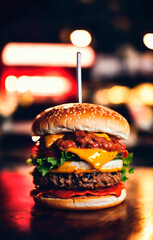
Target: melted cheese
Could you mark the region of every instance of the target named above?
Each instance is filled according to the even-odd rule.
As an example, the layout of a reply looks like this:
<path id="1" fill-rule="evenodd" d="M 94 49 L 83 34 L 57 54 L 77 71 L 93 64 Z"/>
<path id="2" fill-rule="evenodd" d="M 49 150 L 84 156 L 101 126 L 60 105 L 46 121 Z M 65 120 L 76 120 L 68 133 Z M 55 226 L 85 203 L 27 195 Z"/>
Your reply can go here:
<path id="1" fill-rule="evenodd" d="M 55 141 L 59 138 L 61 138 L 65 135 L 61 134 L 54 134 L 52 135 L 46 135 L 45 138 L 45 145 L 47 148 L 51 148 L 50 147 L 54 141 Z"/>
<path id="2" fill-rule="evenodd" d="M 57 168 L 59 169 L 51 170 L 51 172 L 68 173 L 76 172 L 75 173 L 87 172 L 89 173 L 97 171 L 89 164 L 82 161 L 74 162 L 76 161 L 67 161 L 62 165 Z M 121 160 L 113 160 L 103 165 L 98 171 L 103 172 L 114 172 L 121 171 L 123 167 L 123 161 Z"/>
<path id="3" fill-rule="evenodd" d="M 104 166 L 109 162 L 113 159 L 114 159 L 118 152 L 116 151 L 109 152 L 105 150 L 99 149 L 84 149 L 74 148 L 70 148 L 65 151 L 70 152 L 71 152 L 77 155 L 81 160 L 84 160 L 84 162 L 82 161 L 81 166 L 78 167 L 78 163 L 77 165 L 76 162 L 67 161 L 62 165 L 58 167 L 59 168 L 51 171 L 54 172 L 67 172 L 69 173 L 74 172 L 78 173 L 83 171 L 84 172 L 92 172 L 97 170 L 103 172 L 107 171 L 110 172 L 117 171 L 121 170 L 121 165 L 119 168 L 115 165 L 112 166 L 112 163 L 108 164 L 108 166 Z M 52 135 L 49 135 L 45 136 L 45 144 L 47 148 L 50 148 L 53 142 L 60 138 L 61 138 L 65 135 L 62 134 L 56 134 Z M 96 135 L 100 137 L 105 137 L 109 142 L 110 138 L 107 134 L 103 133 L 93 133 Z M 83 167 L 83 164 L 87 165 Z M 116 165 L 117 161 L 115 161 Z"/>
<path id="4" fill-rule="evenodd" d="M 78 170 L 84 170 L 79 168 L 78 167 L 75 163 L 76 162 L 67 161 L 62 165 L 60 166 L 56 169 L 51 170 L 51 172 L 55 172 L 66 173 L 78 172 Z"/>
<path id="5" fill-rule="evenodd" d="M 103 133 L 93 133 L 99 137 L 103 137 L 107 139 L 108 140 L 110 140 L 110 138 L 107 134 Z"/>
<path id="6" fill-rule="evenodd" d="M 76 154 L 79 158 L 87 162 L 93 166 L 93 168 L 98 169 L 99 169 L 106 163 L 114 159 L 118 152 L 116 151 L 109 152 L 105 150 L 99 149 L 84 149 L 74 148 L 70 148 L 65 151 L 70 152 Z"/>

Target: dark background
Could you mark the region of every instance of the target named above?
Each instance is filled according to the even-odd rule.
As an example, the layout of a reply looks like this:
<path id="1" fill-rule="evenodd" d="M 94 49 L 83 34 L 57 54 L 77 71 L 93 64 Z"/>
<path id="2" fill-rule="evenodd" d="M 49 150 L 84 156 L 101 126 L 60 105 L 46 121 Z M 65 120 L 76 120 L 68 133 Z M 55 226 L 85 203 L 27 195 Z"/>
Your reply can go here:
<path id="1" fill-rule="evenodd" d="M 121 45 L 126 43 L 130 44 L 140 51 L 146 51 L 146 47 L 143 45 L 142 38 L 145 33 L 153 31 L 153 2 L 150 0 L 134 0 L 136 1 L 128 0 L 123 1 L 119 0 L 112 0 L 104 1 L 92 0 L 58 1 L 60 0 L 52 1 L 45 0 L 41 1 L 35 1 L 15 0 L 13 1 L 8 0 L 4 1 L 1 1 L 0 16 L 0 37 L 1 35 L 0 43 L 1 49 L 7 42 L 52 42 L 57 43 L 65 41 L 69 42 L 69 34 L 75 29 L 87 29 L 92 34 L 93 38 L 92 46 L 93 46 L 96 52 L 111 53 L 117 50 Z M 68 36 L 68 38 L 62 37 L 64 34 Z"/>

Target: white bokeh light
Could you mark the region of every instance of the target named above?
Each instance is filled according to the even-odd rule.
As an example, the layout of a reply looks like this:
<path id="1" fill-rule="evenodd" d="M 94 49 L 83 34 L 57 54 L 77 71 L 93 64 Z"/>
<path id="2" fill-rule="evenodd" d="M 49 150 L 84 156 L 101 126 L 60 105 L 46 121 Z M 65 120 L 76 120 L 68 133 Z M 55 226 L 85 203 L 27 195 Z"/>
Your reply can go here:
<path id="1" fill-rule="evenodd" d="M 143 42 L 146 47 L 150 49 L 153 49 L 153 33 L 149 33 L 145 34 L 143 38 Z"/>
<path id="2" fill-rule="evenodd" d="M 90 44 L 92 39 L 90 33 L 88 31 L 84 30 L 76 30 L 72 32 L 70 36 L 70 39 L 73 44 L 74 45 L 78 47 L 86 47 Z"/>

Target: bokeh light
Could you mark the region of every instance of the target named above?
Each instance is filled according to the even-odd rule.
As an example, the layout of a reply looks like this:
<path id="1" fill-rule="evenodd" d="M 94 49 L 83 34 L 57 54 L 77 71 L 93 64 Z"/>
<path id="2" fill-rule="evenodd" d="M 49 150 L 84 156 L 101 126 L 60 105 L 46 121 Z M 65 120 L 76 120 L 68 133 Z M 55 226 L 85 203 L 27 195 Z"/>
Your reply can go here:
<path id="1" fill-rule="evenodd" d="M 8 92 L 12 92 L 16 91 L 17 79 L 15 76 L 11 75 L 7 77 L 6 76 L 5 83 L 5 87 Z"/>
<path id="2" fill-rule="evenodd" d="M 141 84 L 140 84 L 133 89 L 131 95 L 131 100 L 134 102 L 141 103 L 147 105 L 151 105 L 149 106 L 153 105 L 153 84 L 151 83 L 143 83 Z"/>
<path id="3" fill-rule="evenodd" d="M 128 101 L 130 92 L 129 88 L 124 86 L 114 86 L 108 90 L 108 96 L 109 102 L 115 104 L 126 103 Z"/>
<path id="4" fill-rule="evenodd" d="M 100 89 L 98 90 L 97 90 L 93 96 L 93 102 L 97 104 L 108 105 L 109 104 L 108 95 L 108 89 Z"/>
<path id="5" fill-rule="evenodd" d="M 74 45 L 78 47 L 86 47 L 90 44 L 92 39 L 90 33 L 88 31 L 84 30 L 76 30 L 72 32 L 70 36 L 70 39 L 73 44 Z"/>
<path id="6" fill-rule="evenodd" d="M 143 42 L 146 47 L 150 49 L 153 49 L 153 33 L 149 33 L 145 34 L 143 38 Z"/>
<path id="7" fill-rule="evenodd" d="M 24 93 L 28 91 L 29 91 L 34 95 L 44 96 L 49 95 L 58 95 L 65 94 L 71 90 L 72 86 L 71 82 L 66 77 L 58 76 L 22 76 L 18 77 L 18 78 L 12 75 L 10 76 L 8 76 L 5 80 L 5 89 L 9 92 L 13 92 L 17 91 L 19 93 Z"/>

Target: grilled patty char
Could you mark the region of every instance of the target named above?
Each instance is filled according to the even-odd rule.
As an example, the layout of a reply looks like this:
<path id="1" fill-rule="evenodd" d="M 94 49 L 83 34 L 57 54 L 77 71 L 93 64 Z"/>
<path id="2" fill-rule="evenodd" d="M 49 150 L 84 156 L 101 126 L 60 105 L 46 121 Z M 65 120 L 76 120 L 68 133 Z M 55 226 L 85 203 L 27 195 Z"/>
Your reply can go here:
<path id="1" fill-rule="evenodd" d="M 96 189 L 110 187 L 114 186 L 120 183 L 122 179 L 122 173 L 120 172 L 98 172 L 86 173 L 88 172 L 81 173 L 75 174 L 77 173 L 53 173 L 49 172 L 43 177 L 36 167 L 33 172 L 34 181 L 33 181 L 35 185 L 41 189 L 60 189 L 79 190 Z"/>

